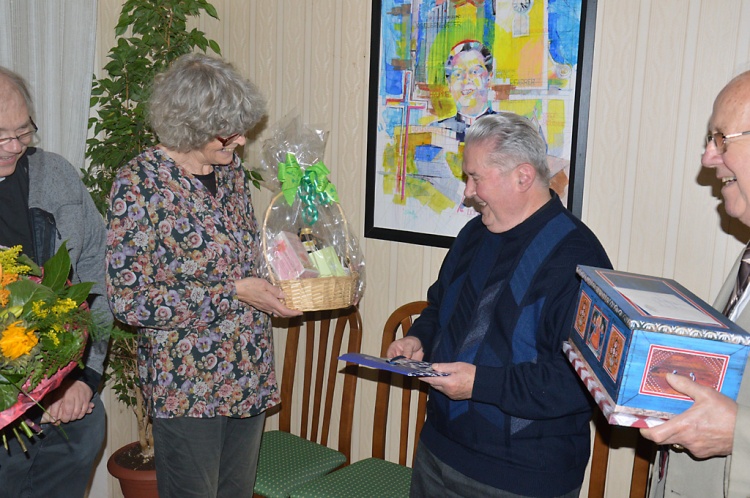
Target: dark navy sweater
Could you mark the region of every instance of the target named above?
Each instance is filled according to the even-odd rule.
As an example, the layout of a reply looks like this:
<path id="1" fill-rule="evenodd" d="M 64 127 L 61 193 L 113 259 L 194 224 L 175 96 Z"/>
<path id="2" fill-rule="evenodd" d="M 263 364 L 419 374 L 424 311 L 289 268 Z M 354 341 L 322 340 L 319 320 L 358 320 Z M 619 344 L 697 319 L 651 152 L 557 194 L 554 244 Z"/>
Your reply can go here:
<path id="1" fill-rule="evenodd" d="M 430 391 L 427 420 L 419 441 L 443 462 L 467 476 L 496 488 L 528 496 L 551 497 L 566 493 L 581 485 L 590 450 L 589 422 L 592 406 L 590 398 L 562 352 L 562 342 L 570 335 L 579 283 L 575 270 L 578 264 L 611 268 L 608 257 L 594 234 L 563 207 L 555 194 L 552 199 L 521 224 L 499 235 L 489 232 L 478 217 L 469 222 L 459 234 L 443 263 L 438 279 L 428 291 L 428 306 L 408 333 L 422 341 L 426 360 L 433 362 L 467 362 L 477 365 L 471 400 L 453 401 L 435 390 Z"/>

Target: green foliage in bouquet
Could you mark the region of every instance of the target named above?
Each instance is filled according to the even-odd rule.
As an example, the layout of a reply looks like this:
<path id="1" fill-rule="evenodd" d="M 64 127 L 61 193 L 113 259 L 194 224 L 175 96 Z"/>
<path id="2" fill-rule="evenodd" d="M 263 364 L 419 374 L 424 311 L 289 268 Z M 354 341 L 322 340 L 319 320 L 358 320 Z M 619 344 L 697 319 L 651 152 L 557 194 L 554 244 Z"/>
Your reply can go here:
<path id="1" fill-rule="evenodd" d="M 34 396 L 34 390 L 43 382 L 54 378 L 58 372 L 73 362 L 80 362 L 88 334 L 96 336 L 100 333 L 91 312 L 84 303 L 94 283 L 88 282 L 72 285 L 67 281 L 71 268 L 70 258 L 64 242 L 55 255 L 46 262 L 43 271 L 26 256 L 21 253 L 21 246 L 0 249 L 0 407 L 2 427 L 13 421 L 25 411 L 19 403 L 19 393 L 24 392 L 32 404 L 38 401 Z M 32 433 L 24 423 L 20 423 L 27 435 Z"/>

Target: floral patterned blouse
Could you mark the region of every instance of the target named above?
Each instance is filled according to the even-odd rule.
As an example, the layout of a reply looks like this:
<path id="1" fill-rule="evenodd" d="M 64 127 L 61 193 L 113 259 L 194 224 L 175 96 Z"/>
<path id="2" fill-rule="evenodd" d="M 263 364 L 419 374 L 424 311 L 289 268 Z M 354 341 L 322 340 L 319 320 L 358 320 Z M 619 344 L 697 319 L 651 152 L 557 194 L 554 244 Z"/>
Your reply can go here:
<path id="1" fill-rule="evenodd" d="M 116 319 L 139 328 L 138 364 L 143 394 L 150 402 L 152 417 L 163 418 L 180 416 L 201 417 L 225 416 L 244 417 L 256 415 L 279 402 L 273 359 L 271 325 L 268 316 L 237 299 L 234 280 L 258 275 L 255 258 L 259 255 L 258 228 L 243 167 L 237 155 L 230 165 L 215 167 L 217 191 L 213 197 L 200 181 L 179 166 L 159 148 L 150 148 L 132 160 L 119 171 L 110 196 L 109 227 L 107 245 L 107 291 Z"/>

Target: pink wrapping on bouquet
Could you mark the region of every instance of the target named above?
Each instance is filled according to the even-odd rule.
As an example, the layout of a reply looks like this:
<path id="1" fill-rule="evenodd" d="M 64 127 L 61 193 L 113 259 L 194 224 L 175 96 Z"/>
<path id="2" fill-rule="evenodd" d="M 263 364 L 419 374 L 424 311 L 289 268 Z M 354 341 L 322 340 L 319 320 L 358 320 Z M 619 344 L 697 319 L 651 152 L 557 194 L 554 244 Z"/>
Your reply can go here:
<path id="1" fill-rule="evenodd" d="M 2 429 L 21 417 L 26 411 L 39 402 L 49 393 L 60 386 L 65 377 L 77 366 L 77 361 L 72 361 L 67 365 L 49 378 L 44 379 L 30 392 L 26 394 L 19 393 L 17 402 L 13 405 L 0 413 L 0 429 Z M 27 380 L 23 390 L 25 390 L 29 383 Z"/>
<path id="2" fill-rule="evenodd" d="M 93 285 L 90 281 L 73 284 L 67 280 L 72 264 L 64 241 L 54 256 L 45 262 L 43 270 L 22 254 L 20 245 L 9 248 L 0 246 L 0 430 L 16 422 L 30 438 L 31 432 L 21 417 L 32 406 L 40 403 L 45 396 L 59 386 L 65 377 L 77 366 L 85 348 L 89 333 L 97 334 L 97 326 L 86 301 Z"/>

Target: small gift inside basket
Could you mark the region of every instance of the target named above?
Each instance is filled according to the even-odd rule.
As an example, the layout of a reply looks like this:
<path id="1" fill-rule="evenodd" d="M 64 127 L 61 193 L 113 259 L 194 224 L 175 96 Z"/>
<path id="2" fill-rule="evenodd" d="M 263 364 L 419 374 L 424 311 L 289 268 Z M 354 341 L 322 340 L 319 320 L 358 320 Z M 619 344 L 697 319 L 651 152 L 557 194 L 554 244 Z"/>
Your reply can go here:
<path id="1" fill-rule="evenodd" d="M 344 308 L 358 302 L 364 290 L 364 260 L 356 237 L 352 232 L 339 202 L 338 192 L 328 176 L 330 172 L 323 162 L 327 133 L 304 125 L 294 116 L 285 120 L 263 144 L 262 158 L 264 186 L 276 193 L 265 213 L 261 230 L 263 265 L 270 281 L 281 288 L 285 295 L 286 304 L 289 308 L 304 311 Z"/>

